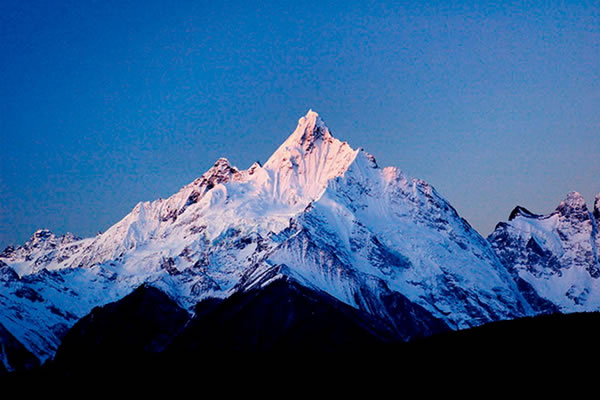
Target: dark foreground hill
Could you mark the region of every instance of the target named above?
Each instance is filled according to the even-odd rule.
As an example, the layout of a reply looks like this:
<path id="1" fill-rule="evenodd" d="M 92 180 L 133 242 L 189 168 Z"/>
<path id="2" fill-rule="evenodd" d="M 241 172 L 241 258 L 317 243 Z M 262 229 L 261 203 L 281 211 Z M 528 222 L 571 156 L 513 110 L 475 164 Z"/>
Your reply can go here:
<path id="1" fill-rule="evenodd" d="M 403 369 L 431 369 L 469 365 L 473 366 L 524 364 L 538 367 L 545 362 L 557 363 L 566 360 L 573 362 L 598 354 L 596 343 L 600 329 L 600 313 L 557 314 L 497 322 L 462 331 L 448 331 L 444 325 L 439 325 L 438 334 L 406 343 L 397 340 L 393 330 L 383 322 L 333 299 L 283 279 L 265 290 L 252 292 L 222 300 L 211 300 L 200 303 L 193 318 L 157 288 L 143 286 L 122 300 L 94 310 L 67 333 L 54 360 L 27 373 L 12 375 L 37 377 L 166 376 L 183 373 L 213 379 L 233 379 L 237 376 L 281 376 L 297 371 L 331 374 L 392 374 Z"/>

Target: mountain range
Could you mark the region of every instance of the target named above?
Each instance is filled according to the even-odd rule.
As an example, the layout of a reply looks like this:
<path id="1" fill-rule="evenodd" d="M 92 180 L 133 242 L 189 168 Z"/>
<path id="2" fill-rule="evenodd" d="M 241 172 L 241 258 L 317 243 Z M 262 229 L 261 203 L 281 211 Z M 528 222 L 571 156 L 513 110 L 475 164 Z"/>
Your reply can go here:
<path id="1" fill-rule="evenodd" d="M 449 331 L 468 329 L 493 322 L 547 314 L 600 311 L 600 194 L 596 196 L 593 210 L 589 210 L 581 195 L 571 191 L 550 215 L 539 215 L 517 206 L 505 222 L 500 222 L 486 240 L 428 183 L 409 177 L 395 167 L 380 167 L 372 155 L 335 138 L 318 114 L 310 110 L 263 166 L 258 162 L 242 171 L 221 157 L 208 171 L 170 197 L 137 204 L 131 212 L 105 232 L 83 240 L 70 233 L 60 237 L 45 229 L 37 231 L 24 245 L 6 248 L 0 255 L 0 361 L 6 371 L 29 369 L 47 361 L 63 367 L 110 354 L 180 353 L 194 355 L 210 343 L 211 349 L 254 351 L 327 350 L 411 341 Z"/>

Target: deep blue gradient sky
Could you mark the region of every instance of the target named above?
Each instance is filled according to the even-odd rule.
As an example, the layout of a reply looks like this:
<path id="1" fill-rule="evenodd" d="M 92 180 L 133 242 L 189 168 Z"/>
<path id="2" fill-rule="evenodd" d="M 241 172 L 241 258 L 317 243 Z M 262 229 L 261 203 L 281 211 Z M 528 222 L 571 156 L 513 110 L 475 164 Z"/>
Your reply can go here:
<path id="1" fill-rule="evenodd" d="M 128 213 L 138 201 L 167 197 L 208 169 L 222 155 L 242 169 L 256 160 L 264 161 L 293 130 L 299 117 L 310 108 L 320 112 L 335 136 L 374 154 L 381 166 L 393 165 L 434 185 L 484 236 L 518 204 L 539 212 L 551 212 L 570 189 L 582 192 L 590 205 L 594 194 L 600 192 L 600 2 L 591 1 L 532 8 L 486 5 L 481 2 L 330 2 L 316 1 L 264 3 L 219 1 L 170 2 L 146 1 L 1 1 L 0 8 L 0 247 L 24 242 L 36 228 L 46 227 L 58 233 L 69 231 L 85 236 L 104 230 Z"/>

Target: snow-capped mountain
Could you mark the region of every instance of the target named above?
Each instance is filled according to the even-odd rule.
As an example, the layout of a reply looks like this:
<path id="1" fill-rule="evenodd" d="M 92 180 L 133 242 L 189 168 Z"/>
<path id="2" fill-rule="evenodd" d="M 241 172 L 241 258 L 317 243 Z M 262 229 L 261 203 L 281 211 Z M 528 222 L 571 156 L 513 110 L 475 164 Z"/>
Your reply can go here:
<path id="1" fill-rule="evenodd" d="M 600 309 L 600 235 L 598 230 L 600 223 L 600 194 L 596 196 L 593 213 L 589 211 L 583 198 L 578 192 L 571 192 L 558 206 L 555 211 L 547 215 L 537 215 L 521 207 L 516 207 L 510 215 L 508 222 L 498 224 L 494 231 L 488 238 L 497 254 L 516 279 L 525 282 L 529 292 L 533 292 L 557 306 L 563 312 L 589 311 Z"/>
<path id="2" fill-rule="evenodd" d="M 400 339 L 408 340 L 414 334 L 427 334 L 446 326 L 455 329 L 479 325 L 491 321 L 535 314 L 544 302 L 534 291 L 525 292 L 496 255 L 493 248 L 426 182 L 408 177 L 395 167 L 379 168 L 373 156 L 333 137 L 318 113 L 308 111 L 295 130 L 263 165 L 256 163 L 242 171 L 223 159 L 219 159 L 207 172 L 169 198 L 137 204 L 130 213 L 102 234 L 82 240 L 71 235 L 57 237 L 45 229 L 37 232 L 24 246 L 6 249 L 0 256 L 0 323 L 42 361 L 53 356 L 65 331 L 96 306 L 119 300 L 145 282 L 163 291 L 188 311 L 205 298 L 229 298 L 232 294 L 266 287 L 283 277 L 385 321 Z M 405 329 L 411 322 L 419 329 Z"/>

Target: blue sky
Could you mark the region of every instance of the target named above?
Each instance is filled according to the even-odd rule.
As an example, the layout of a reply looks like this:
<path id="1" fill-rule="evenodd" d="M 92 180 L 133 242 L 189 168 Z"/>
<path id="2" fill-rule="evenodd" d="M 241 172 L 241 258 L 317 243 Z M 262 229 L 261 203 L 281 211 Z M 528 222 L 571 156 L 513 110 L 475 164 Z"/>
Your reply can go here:
<path id="1" fill-rule="evenodd" d="M 168 196 L 203 173 L 222 155 L 241 168 L 268 157 L 295 127 L 297 119 L 310 108 L 320 112 L 335 136 L 374 154 L 380 165 L 393 165 L 434 185 L 474 227 L 486 236 L 518 204 L 537 212 L 551 212 L 570 189 L 581 192 L 591 204 L 594 194 L 600 192 L 600 9 L 598 1 L 556 2 L 551 6 L 514 6 L 480 2 L 260 2 L 57 1 L 29 2 L 2 0 L 0 7 L 0 247 L 24 242 L 35 229 L 46 227 L 58 233 L 71 231 L 84 237 L 106 229 L 129 212 L 137 202 Z"/>

